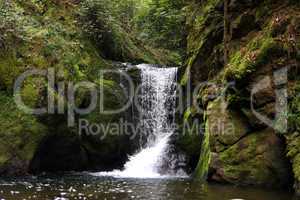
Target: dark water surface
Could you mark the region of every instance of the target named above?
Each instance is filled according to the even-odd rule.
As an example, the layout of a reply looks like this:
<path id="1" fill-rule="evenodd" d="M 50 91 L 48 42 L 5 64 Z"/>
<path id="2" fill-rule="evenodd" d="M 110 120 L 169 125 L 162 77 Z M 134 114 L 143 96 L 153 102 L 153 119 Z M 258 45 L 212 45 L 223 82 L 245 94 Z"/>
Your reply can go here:
<path id="1" fill-rule="evenodd" d="M 74 200 L 78 199 L 87 200 L 109 200 L 134 199 L 157 200 L 171 199 L 178 200 L 229 200 L 233 199 L 256 200 L 295 200 L 292 194 L 281 191 L 271 191 L 255 189 L 232 187 L 234 186 L 207 185 L 194 182 L 188 179 L 120 179 L 105 177 L 95 177 L 87 175 L 72 175 L 33 177 L 13 179 L 6 179 L 4 178 L 0 180 L 0 200 L 28 200 L 32 199 L 43 200 Z"/>

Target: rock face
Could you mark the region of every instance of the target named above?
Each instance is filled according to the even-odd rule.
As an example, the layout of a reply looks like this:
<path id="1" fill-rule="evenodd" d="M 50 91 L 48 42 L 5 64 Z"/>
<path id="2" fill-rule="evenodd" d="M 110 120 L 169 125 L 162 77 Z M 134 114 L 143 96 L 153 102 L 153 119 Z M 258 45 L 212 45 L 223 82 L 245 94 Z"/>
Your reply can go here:
<path id="1" fill-rule="evenodd" d="M 100 78 L 99 69 L 119 70 L 118 66 L 110 60 L 116 59 L 120 62 L 143 62 L 163 64 L 167 60 L 157 52 L 142 45 L 134 38 L 123 30 L 120 24 L 114 23 L 109 25 L 105 18 L 99 18 L 97 12 L 103 12 L 96 6 L 92 6 L 87 3 L 92 1 L 56 1 L 9 1 L 1 2 L 0 11 L 0 105 L 1 110 L 0 117 L 1 124 L 0 129 L 1 144 L 0 151 L 0 175 L 16 174 L 21 175 L 30 172 L 35 173 L 45 171 L 92 170 L 109 170 L 120 167 L 127 160 L 127 156 L 134 151 L 134 147 L 129 143 L 129 135 L 123 135 L 107 125 L 118 122 L 125 113 L 105 115 L 99 111 L 99 104 L 95 111 L 83 116 L 75 114 L 75 125 L 68 128 L 68 102 L 67 89 L 70 85 L 85 81 L 91 82 L 98 92 L 103 89 L 105 109 L 109 110 L 117 108 L 124 104 L 124 97 L 117 78 L 110 75 Z M 13 88 L 16 78 L 25 71 L 35 69 L 42 70 L 52 68 L 55 72 L 53 85 L 47 87 L 45 77 L 30 77 L 25 80 L 21 88 L 20 94 L 26 105 L 36 108 L 47 107 L 47 94 L 51 93 L 55 103 L 54 110 L 56 114 L 28 115 L 18 109 L 13 100 Z M 79 119 L 84 119 L 107 128 L 106 131 L 101 131 L 96 135 L 85 133 L 79 134 Z M 75 93 L 74 104 L 80 108 L 86 108 L 89 104 L 91 99 L 89 89 L 82 87 Z M 61 114 L 57 114 L 59 101 L 62 105 Z M 100 32 L 104 36 L 99 38 Z M 101 139 L 104 134 L 108 136 Z"/>
<path id="2" fill-rule="evenodd" d="M 210 137 L 211 160 L 208 177 L 209 181 L 226 182 L 242 185 L 253 185 L 273 187 L 279 187 L 288 186 L 291 180 L 289 164 L 285 156 L 285 142 L 271 129 L 265 129 L 255 132 L 251 132 L 244 117 L 235 115 L 234 112 L 223 107 L 224 111 L 220 110 L 220 104 L 217 99 L 216 101 L 209 104 L 207 112 L 207 127 Z"/>
<path id="3" fill-rule="evenodd" d="M 185 170 L 188 174 L 192 174 L 195 169 L 197 166 L 201 149 L 199 148 L 201 145 L 203 138 L 203 131 L 201 126 L 201 122 L 203 122 L 202 116 L 196 113 L 196 110 L 193 108 L 186 110 L 183 121 L 180 121 L 180 115 L 176 118 L 178 121 L 177 123 L 181 125 L 179 129 L 175 135 L 171 137 L 171 144 L 173 145 L 175 154 L 180 155 L 184 155 L 185 159 L 184 165 L 182 166 L 185 166 Z"/>
<path id="4" fill-rule="evenodd" d="M 187 64 L 181 80 L 182 86 L 190 83 L 192 88 L 197 88 L 198 84 L 204 81 L 212 83 L 204 85 L 198 92 L 197 101 L 187 110 L 197 106 L 203 109 L 205 113 L 197 113 L 204 118 L 205 131 L 209 137 L 209 145 L 202 145 L 202 152 L 206 152 L 203 148 L 209 148 L 210 156 L 205 155 L 207 164 L 203 163 L 201 157 L 195 173 L 196 178 L 201 179 L 206 173 L 209 181 L 242 185 L 249 185 L 273 187 L 282 187 L 292 185 L 294 175 L 296 191 L 299 191 L 299 145 L 298 141 L 299 99 L 296 94 L 299 90 L 299 76 L 300 52 L 299 23 L 300 15 L 298 2 L 292 1 L 236 1 L 230 0 L 230 48 L 229 63 L 224 66 L 223 55 L 223 1 L 219 0 L 209 1 L 190 1 L 185 9 L 187 13 L 187 27 L 188 31 L 187 44 Z"/>
<path id="5" fill-rule="evenodd" d="M 227 107 L 227 104 L 220 99 L 216 99 L 207 106 L 206 121 L 206 131 L 208 131 L 209 137 L 209 146 L 211 154 L 210 158 L 210 162 L 208 166 L 208 180 L 223 183 L 229 183 L 241 185 L 251 185 L 273 187 L 284 187 L 289 185 L 292 179 L 288 160 L 285 155 L 285 145 L 284 140 L 277 135 L 272 129 L 263 129 L 256 132 L 252 132 L 250 126 L 247 121 L 247 118 L 240 113 Z"/>
<path id="6" fill-rule="evenodd" d="M 212 151 L 217 152 L 222 152 L 227 147 L 235 144 L 249 133 L 249 126 L 246 119 L 241 116 L 238 112 L 227 109 L 227 104 L 220 99 L 218 99 L 208 104 L 207 109 L 206 118 L 206 127 L 210 135 L 210 144 Z"/>
<path id="7" fill-rule="evenodd" d="M 284 155 L 285 145 L 279 137 L 271 130 L 264 130 L 260 132 L 253 133 L 239 141 L 225 150 L 219 153 L 212 152 L 212 157 L 209 175 L 209 180 L 220 182 L 227 182 L 242 185 L 253 185 L 274 187 L 281 187 L 288 186 L 291 180 L 290 168 L 288 168 L 288 161 Z"/>

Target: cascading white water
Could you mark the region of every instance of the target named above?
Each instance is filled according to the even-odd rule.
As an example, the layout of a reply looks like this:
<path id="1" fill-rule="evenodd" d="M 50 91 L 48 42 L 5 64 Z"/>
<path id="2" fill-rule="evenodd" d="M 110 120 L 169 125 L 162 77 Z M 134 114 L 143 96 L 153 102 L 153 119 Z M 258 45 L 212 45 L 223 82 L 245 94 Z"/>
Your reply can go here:
<path id="1" fill-rule="evenodd" d="M 168 174 L 160 174 L 159 170 L 162 163 L 164 154 L 167 149 L 169 140 L 174 131 L 173 123 L 175 119 L 176 85 L 177 68 L 159 68 L 149 65 L 143 64 L 137 66 L 141 71 L 141 81 L 142 83 L 139 98 L 139 104 L 138 108 L 140 115 L 140 133 L 147 138 L 146 145 L 136 154 L 130 157 L 129 161 L 125 165 L 123 171 L 116 170 L 112 172 L 101 172 L 94 175 L 121 177 L 144 178 L 158 178 L 168 176 Z"/>

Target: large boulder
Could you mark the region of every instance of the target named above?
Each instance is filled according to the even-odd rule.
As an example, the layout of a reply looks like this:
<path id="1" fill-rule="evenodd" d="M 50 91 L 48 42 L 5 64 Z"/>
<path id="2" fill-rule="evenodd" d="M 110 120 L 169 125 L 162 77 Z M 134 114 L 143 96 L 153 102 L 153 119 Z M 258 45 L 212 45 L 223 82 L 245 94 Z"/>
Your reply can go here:
<path id="1" fill-rule="evenodd" d="M 208 180 L 213 182 L 228 183 L 239 185 L 250 185 L 270 187 L 285 187 L 290 186 L 292 179 L 290 166 L 288 160 L 285 155 L 285 140 L 270 128 L 264 129 L 261 127 L 255 132 L 247 121 L 247 115 L 246 117 L 240 109 L 233 110 L 224 99 L 219 98 L 208 104 L 206 111 L 206 128 L 205 126 L 207 140 L 202 144 L 202 152 L 206 152 L 210 151 L 210 153 L 201 154 L 196 173 L 196 178 L 201 179 L 208 173 Z M 202 157 L 207 157 L 204 164 Z"/>
<path id="2" fill-rule="evenodd" d="M 242 139 L 222 152 L 218 153 L 212 153 L 212 158 L 210 168 L 209 180 L 214 181 L 231 183 L 241 185 L 249 185 L 273 187 L 286 187 L 291 183 L 292 179 L 288 161 L 285 156 L 285 142 L 277 136 L 270 128 L 262 131 L 249 134 L 248 136 Z"/>

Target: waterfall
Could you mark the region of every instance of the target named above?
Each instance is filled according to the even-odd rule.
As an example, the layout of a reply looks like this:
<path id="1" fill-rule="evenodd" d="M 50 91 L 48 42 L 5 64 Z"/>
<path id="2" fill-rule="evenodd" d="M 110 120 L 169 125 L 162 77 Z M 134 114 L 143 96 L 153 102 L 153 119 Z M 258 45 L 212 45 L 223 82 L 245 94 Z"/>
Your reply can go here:
<path id="1" fill-rule="evenodd" d="M 160 177 L 159 170 L 162 161 L 163 155 L 168 145 L 169 138 L 173 133 L 174 131 L 172 126 L 174 121 L 175 115 L 176 87 L 176 80 L 177 68 L 158 68 L 147 65 L 139 65 L 138 67 L 141 71 L 141 92 L 139 100 L 140 102 L 138 110 L 140 114 L 140 123 L 141 133 L 147 137 L 147 141 L 145 147 L 138 153 L 130 158 L 129 162 L 125 164 L 125 169 L 122 173 L 126 176 L 133 177 Z M 170 114 L 172 119 L 169 118 Z"/>
<path id="2" fill-rule="evenodd" d="M 142 134 L 147 137 L 147 147 L 152 147 L 158 144 L 173 133 L 172 125 L 174 121 L 175 116 L 176 86 L 176 82 L 177 68 L 161 68 L 151 67 L 145 64 L 136 66 L 141 70 L 141 92 L 139 96 L 139 104 L 138 108 L 140 115 L 140 126 Z"/>
<path id="3" fill-rule="evenodd" d="M 138 109 L 140 117 L 140 121 L 139 126 L 140 130 L 140 134 L 147 138 L 145 143 L 139 152 L 129 158 L 129 160 L 125 165 L 123 171 L 116 170 L 112 172 L 102 172 L 95 174 L 102 176 L 126 177 L 139 178 L 156 178 L 167 177 L 171 175 L 161 173 L 160 168 L 163 164 L 162 162 L 166 161 L 173 162 L 170 160 L 166 159 L 166 152 L 168 148 L 168 144 L 171 136 L 175 130 L 174 124 L 175 120 L 176 102 L 176 82 L 177 68 L 160 68 L 149 65 L 143 64 L 137 66 L 141 72 L 141 84 L 139 90 L 140 92 L 138 96 Z"/>

